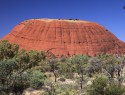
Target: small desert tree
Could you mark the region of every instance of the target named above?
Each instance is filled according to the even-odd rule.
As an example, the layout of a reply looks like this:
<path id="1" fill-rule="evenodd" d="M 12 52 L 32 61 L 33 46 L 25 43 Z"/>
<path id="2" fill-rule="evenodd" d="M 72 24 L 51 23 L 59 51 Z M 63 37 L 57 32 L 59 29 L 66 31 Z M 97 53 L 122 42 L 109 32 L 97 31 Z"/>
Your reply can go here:
<path id="1" fill-rule="evenodd" d="M 72 63 L 76 65 L 77 71 L 80 75 L 80 86 L 82 90 L 83 86 L 82 87 L 83 83 L 83 76 L 85 69 L 86 65 L 88 62 L 88 56 L 83 55 L 85 56 L 79 55 L 74 55 L 76 56 L 72 57 Z"/>
<path id="2" fill-rule="evenodd" d="M 91 74 L 96 72 L 97 73 L 101 73 L 102 71 L 102 69 L 103 61 L 96 57 L 91 57 L 88 62 L 87 69 L 87 71 L 90 77 L 91 77 Z"/>
<path id="3" fill-rule="evenodd" d="M 18 52 L 19 48 L 19 45 L 15 44 L 8 43 L 10 42 L 6 40 L 2 40 L 1 42 L 0 40 L 0 60 L 12 59 Z"/>
<path id="4" fill-rule="evenodd" d="M 52 58 L 48 60 L 48 63 L 51 69 L 50 71 L 52 71 L 54 75 L 55 79 L 55 83 L 57 80 L 57 76 L 56 72 L 57 66 L 57 59 L 54 57 L 52 57 Z"/>
<path id="5" fill-rule="evenodd" d="M 60 75 L 64 77 L 72 79 L 73 77 L 73 75 L 77 69 L 74 68 L 76 68 L 74 64 L 71 63 L 72 59 L 70 58 L 64 58 L 64 57 L 60 59 L 60 62 L 58 71 L 59 75 Z"/>

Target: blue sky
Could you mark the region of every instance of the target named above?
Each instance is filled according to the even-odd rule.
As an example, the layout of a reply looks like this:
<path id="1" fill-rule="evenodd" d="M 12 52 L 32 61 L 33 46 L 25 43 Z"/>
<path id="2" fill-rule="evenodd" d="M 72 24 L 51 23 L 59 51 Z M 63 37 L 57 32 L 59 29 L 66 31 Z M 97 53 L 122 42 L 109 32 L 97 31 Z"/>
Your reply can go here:
<path id="1" fill-rule="evenodd" d="M 73 18 L 77 18 L 82 20 L 86 20 L 96 22 L 100 24 L 106 28 L 114 34 L 121 40 L 125 42 L 125 10 L 122 8 L 125 4 L 125 0 L 0 0 L 0 38 L 1 38 L 7 34 L 12 30 L 14 26 L 25 20 L 35 18 L 67 18 L 65 19 Z"/>

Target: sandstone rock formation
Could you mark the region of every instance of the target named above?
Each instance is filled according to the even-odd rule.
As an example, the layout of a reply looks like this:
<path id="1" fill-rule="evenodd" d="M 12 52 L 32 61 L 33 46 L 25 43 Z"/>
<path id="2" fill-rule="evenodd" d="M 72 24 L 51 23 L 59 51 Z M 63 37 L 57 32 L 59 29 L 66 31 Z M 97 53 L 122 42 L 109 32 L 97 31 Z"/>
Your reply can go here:
<path id="1" fill-rule="evenodd" d="M 15 43 L 19 44 L 21 48 L 23 48 L 27 50 L 40 50 L 38 51 L 45 50 L 45 51 L 49 50 L 57 56 L 65 55 L 66 56 L 71 56 L 77 54 L 86 54 L 92 56 L 100 52 L 115 54 L 115 53 L 124 54 L 125 54 L 125 43 L 121 41 L 115 36 L 105 28 L 98 24 L 94 22 L 85 21 L 76 19 L 77 20 L 73 20 L 69 19 L 70 20 L 62 19 L 31 19 L 23 22 L 14 27 L 14 29 L 6 36 L 2 39 L 6 39 L 13 43 Z"/>

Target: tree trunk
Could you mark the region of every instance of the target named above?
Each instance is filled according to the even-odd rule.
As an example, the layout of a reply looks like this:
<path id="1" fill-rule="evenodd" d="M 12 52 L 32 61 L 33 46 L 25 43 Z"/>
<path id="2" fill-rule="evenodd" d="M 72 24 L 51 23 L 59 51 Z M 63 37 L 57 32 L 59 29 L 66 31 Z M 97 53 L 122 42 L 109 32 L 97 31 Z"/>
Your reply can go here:
<path id="1" fill-rule="evenodd" d="M 57 81 L 56 78 L 57 80 L 56 75 L 56 74 L 53 70 L 53 72 L 55 79 L 55 83 Z"/>
<path id="2" fill-rule="evenodd" d="M 83 87 L 83 70 L 81 70 L 81 79 L 80 86 L 82 90 Z"/>

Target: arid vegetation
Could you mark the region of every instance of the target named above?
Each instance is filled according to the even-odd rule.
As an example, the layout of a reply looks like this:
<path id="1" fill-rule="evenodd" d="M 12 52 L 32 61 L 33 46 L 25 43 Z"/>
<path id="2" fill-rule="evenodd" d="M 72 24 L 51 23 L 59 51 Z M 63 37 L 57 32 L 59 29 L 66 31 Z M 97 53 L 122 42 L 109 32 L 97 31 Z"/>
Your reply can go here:
<path id="1" fill-rule="evenodd" d="M 8 41 L 4 40 L 0 42 L 0 95 L 9 95 L 10 93 L 14 95 L 22 95 L 26 89 L 30 88 L 39 91 L 39 95 L 125 95 L 125 89 L 124 85 L 125 77 L 125 72 L 124 68 L 125 62 L 125 56 L 105 54 L 101 53 L 94 57 L 92 57 L 84 55 L 77 55 L 70 57 L 66 57 L 62 56 L 61 58 L 57 58 L 53 55 L 48 58 L 46 52 L 42 51 L 40 52 L 32 50 L 31 51 L 19 50 L 19 46 L 16 44 L 10 44 Z"/>

